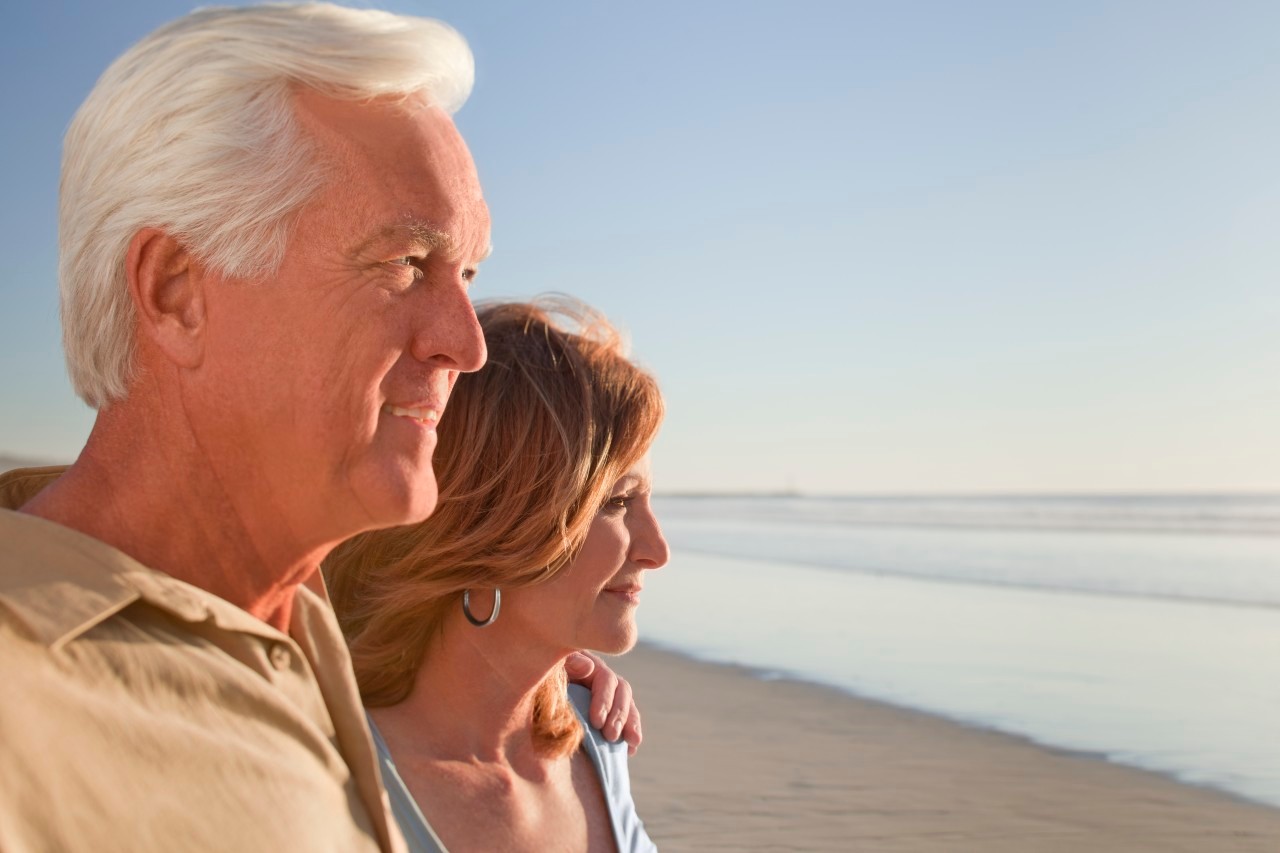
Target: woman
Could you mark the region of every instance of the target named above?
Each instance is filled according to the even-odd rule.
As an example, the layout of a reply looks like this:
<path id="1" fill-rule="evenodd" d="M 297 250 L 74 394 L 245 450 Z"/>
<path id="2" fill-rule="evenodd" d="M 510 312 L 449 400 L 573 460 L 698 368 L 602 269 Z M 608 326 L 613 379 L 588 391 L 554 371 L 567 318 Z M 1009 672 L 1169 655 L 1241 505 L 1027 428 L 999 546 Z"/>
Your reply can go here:
<path id="1" fill-rule="evenodd" d="M 326 569 L 333 601 L 347 636 L 396 816 L 414 849 L 497 850 L 654 850 L 630 799 L 625 745 L 610 743 L 586 722 L 586 691 L 566 684 L 563 661 L 574 649 L 627 652 L 636 640 L 635 612 L 646 571 L 664 565 L 669 552 L 651 508 L 647 454 L 664 412 L 656 381 L 624 358 L 617 334 L 602 318 L 567 304 L 494 304 L 478 310 L 489 351 L 488 365 L 478 373 L 460 376 L 440 426 L 435 465 L 442 498 L 434 516 L 422 525 L 364 534 L 335 552 Z"/>

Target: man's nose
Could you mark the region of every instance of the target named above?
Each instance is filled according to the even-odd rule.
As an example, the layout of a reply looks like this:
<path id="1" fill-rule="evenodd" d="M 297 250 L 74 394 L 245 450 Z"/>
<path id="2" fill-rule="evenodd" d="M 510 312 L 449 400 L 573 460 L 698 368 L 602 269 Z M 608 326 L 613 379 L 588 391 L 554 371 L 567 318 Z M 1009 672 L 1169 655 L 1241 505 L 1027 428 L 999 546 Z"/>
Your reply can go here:
<path id="1" fill-rule="evenodd" d="M 447 369 L 468 372 L 479 370 L 487 360 L 487 350 L 483 334 L 473 306 L 464 286 L 459 282 L 439 285 L 423 289 L 423 302 L 418 307 L 419 317 L 411 348 L 412 354 L 418 361 Z"/>

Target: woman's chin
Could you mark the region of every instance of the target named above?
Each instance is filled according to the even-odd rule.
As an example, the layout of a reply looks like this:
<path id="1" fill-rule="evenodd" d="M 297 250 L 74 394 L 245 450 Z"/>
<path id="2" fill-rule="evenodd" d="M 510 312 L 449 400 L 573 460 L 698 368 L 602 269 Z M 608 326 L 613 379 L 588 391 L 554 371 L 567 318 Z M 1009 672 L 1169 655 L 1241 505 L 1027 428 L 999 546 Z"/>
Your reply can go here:
<path id="1" fill-rule="evenodd" d="M 619 655 L 624 654 L 632 650 L 636 644 L 638 639 L 637 632 L 633 626 L 628 630 L 616 632 L 611 636 L 606 638 L 600 638 L 599 642 L 590 646 L 593 650 L 602 654 L 613 655 Z"/>
<path id="2" fill-rule="evenodd" d="M 634 608 L 629 608 L 626 612 L 595 613 L 590 620 L 580 623 L 575 633 L 576 647 L 588 649 L 602 654 L 619 655 L 628 652 L 636 645 L 638 638 L 638 627 L 634 615 Z"/>

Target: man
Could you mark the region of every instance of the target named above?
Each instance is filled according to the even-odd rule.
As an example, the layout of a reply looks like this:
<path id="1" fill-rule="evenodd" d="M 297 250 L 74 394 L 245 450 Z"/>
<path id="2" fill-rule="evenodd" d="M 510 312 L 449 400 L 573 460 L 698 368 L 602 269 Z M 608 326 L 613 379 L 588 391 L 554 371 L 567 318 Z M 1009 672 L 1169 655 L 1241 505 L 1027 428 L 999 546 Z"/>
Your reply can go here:
<path id="1" fill-rule="evenodd" d="M 16 472 L 0 485 L 0 519 L 0 740 L 0 850 L 393 850 L 404 843 L 389 818 L 345 649 L 324 598 L 305 587 L 332 546 L 359 531 L 423 520 L 435 507 L 434 430 L 458 372 L 479 369 L 486 353 L 467 290 L 489 248 L 489 219 L 471 157 L 448 116 L 470 92 L 473 64 L 464 40 L 440 23 L 370 11 L 317 5 L 200 10 L 153 33 L 109 67 L 72 122 L 65 142 L 60 221 L 64 344 L 76 392 L 99 411 L 89 441 L 66 472 Z"/>

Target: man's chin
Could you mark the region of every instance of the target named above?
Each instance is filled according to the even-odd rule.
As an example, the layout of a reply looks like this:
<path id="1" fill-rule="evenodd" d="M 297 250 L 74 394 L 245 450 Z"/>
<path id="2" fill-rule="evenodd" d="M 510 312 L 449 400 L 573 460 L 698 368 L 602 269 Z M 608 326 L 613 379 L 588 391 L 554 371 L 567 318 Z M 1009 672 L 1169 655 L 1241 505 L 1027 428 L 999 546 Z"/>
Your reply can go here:
<path id="1" fill-rule="evenodd" d="M 433 483 L 429 496 L 425 496 L 418 501 L 402 524 L 415 524 L 427 520 L 435 511 L 438 505 L 438 493 Z"/>
<path id="2" fill-rule="evenodd" d="M 425 521 L 434 513 L 438 504 L 438 491 L 433 480 L 428 487 L 420 486 L 411 494 L 406 496 L 400 508 L 399 519 L 385 526 L 395 526 L 415 524 Z"/>
<path id="3" fill-rule="evenodd" d="M 438 487 L 429 468 L 426 474 L 407 478 L 403 474 L 384 476 L 379 483 L 369 483 L 370 488 L 363 492 L 369 497 L 361 501 L 367 511 L 367 529 L 381 529 L 419 523 L 430 517 L 438 506 Z"/>

